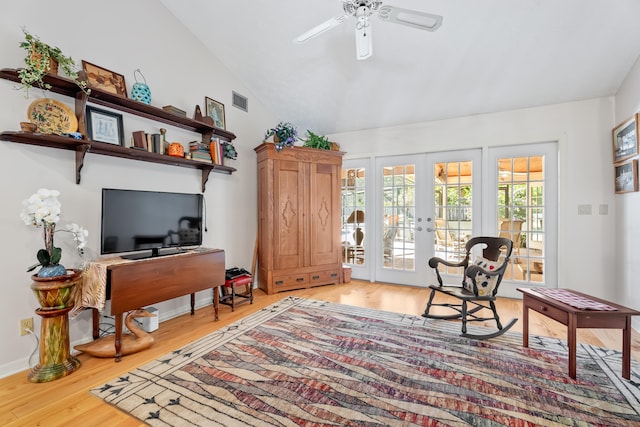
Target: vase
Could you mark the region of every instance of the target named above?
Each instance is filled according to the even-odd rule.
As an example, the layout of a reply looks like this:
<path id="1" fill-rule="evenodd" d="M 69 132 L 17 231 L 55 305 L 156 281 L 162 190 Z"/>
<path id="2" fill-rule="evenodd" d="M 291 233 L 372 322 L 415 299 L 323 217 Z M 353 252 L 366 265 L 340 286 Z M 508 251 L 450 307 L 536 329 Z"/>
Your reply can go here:
<path id="1" fill-rule="evenodd" d="M 280 141 L 280 140 L 278 136 L 274 134 L 273 136 L 274 146 L 275 144 L 275 149 L 277 152 L 281 151 L 284 147 L 284 143 Z"/>
<path id="2" fill-rule="evenodd" d="M 51 57 L 48 60 L 48 68 L 47 73 L 49 73 L 53 75 L 57 75 L 58 73 L 58 67 L 59 65 L 57 60 Z M 32 49 L 31 52 L 31 61 L 34 62 L 39 62 L 42 55 L 41 53 L 36 51 L 37 50 Z"/>
<path id="3" fill-rule="evenodd" d="M 69 326 L 68 313 L 74 306 L 74 292 L 76 285 L 80 284 L 82 279 L 82 272 L 78 270 L 68 270 L 66 275 L 54 277 L 39 277 L 33 274 L 31 287 L 41 306 L 35 312 L 42 318 L 41 325 L 41 335 L 39 347 L 39 363 L 29 372 L 28 379 L 32 382 L 48 382 L 70 374 L 80 367 L 80 361 L 70 354 Z"/>
<path id="4" fill-rule="evenodd" d="M 80 270 L 68 270 L 66 275 L 51 277 L 39 277 L 37 274 L 32 276 L 33 283 L 31 284 L 31 288 L 39 302 L 41 310 L 55 310 L 73 307 L 74 303 L 73 298 L 74 287 L 79 284 L 82 278 Z"/>

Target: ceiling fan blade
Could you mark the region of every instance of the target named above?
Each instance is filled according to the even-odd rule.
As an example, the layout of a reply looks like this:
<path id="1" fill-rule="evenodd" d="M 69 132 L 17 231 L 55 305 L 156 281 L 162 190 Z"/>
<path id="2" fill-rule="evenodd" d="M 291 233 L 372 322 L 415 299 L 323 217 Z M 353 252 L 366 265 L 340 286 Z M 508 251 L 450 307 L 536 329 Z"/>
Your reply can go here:
<path id="1" fill-rule="evenodd" d="M 337 16 L 328 20 L 304 33 L 297 37 L 294 41 L 297 43 L 303 43 L 343 23 L 347 19 L 348 15 L 344 14 L 346 15 Z"/>
<path id="2" fill-rule="evenodd" d="M 372 54 L 372 36 L 370 23 L 366 22 L 366 25 L 360 25 L 360 22 L 356 27 L 355 33 L 356 45 L 356 54 L 358 60 L 363 60 L 369 58 Z"/>
<path id="3" fill-rule="evenodd" d="M 384 5 L 380 7 L 378 12 L 380 19 L 390 22 L 400 24 L 427 31 L 436 31 L 442 24 L 443 16 L 423 12 Z"/>

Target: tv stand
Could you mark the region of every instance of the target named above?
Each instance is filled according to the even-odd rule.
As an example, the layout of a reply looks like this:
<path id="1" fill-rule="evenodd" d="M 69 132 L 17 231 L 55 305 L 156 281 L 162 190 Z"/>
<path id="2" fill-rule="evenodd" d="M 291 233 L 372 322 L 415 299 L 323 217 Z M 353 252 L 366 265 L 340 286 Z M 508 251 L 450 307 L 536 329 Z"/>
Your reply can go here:
<path id="1" fill-rule="evenodd" d="M 121 258 L 129 260 L 140 260 L 159 257 L 181 254 L 186 252 L 185 250 L 176 248 L 171 248 L 161 252 L 161 248 L 152 248 L 150 253 L 145 251 L 126 255 L 122 255 Z"/>
<path id="2" fill-rule="evenodd" d="M 201 248 L 181 254 L 149 258 L 116 264 L 107 265 L 107 286 L 110 286 L 111 302 L 111 314 L 115 319 L 115 362 L 120 361 L 122 356 L 121 347 L 123 320 L 124 313 L 156 303 L 190 294 L 191 298 L 191 314 L 194 315 L 195 292 L 213 288 L 214 312 L 214 319 L 218 321 L 219 288 L 225 281 L 225 258 L 224 251 L 220 249 L 205 249 Z M 93 308 L 93 339 L 99 339 L 99 311 Z"/>

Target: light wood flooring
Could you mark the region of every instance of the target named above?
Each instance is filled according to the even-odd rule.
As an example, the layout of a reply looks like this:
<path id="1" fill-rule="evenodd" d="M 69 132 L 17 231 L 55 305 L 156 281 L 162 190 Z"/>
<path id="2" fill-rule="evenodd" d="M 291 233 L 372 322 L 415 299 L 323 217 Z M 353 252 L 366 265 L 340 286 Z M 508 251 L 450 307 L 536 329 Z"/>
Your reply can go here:
<path id="1" fill-rule="evenodd" d="M 209 306 L 198 309 L 193 317 L 187 314 L 161 323 L 159 329 L 153 333 L 156 341 L 151 349 L 125 357 L 118 364 L 111 359 L 99 359 L 84 355 L 79 355 L 82 365 L 80 369 L 68 376 L 48 383 L 34 384 L 27 381 L 27 370 L 0 380 L 0 426 L 139 426 L 144 424 L 103 402 L 89 393 L 90 389 L 189 343 L 217 329 L 290 295 L 416 315 L 423 314 L 429 289 L 359 281 L 354 280 L 349 284 L 333 285 L 266 296 L 261 290 L 256 290 L 254 305 L 240 304 L 233 313 L 230 306 L 220 305 L 220 321 L 213 322 L 213 308 Z M 621 332 L 616 330 L 580 329 L 578 333 L 578 342 L 621 350 Z M 530 318 L 530 334 L 566 338 L 566 327 L 531 311 Z M 522 305 L 520 300 L 498 299 L 498 310 L 505 323 L 512 317 L 522 317 Z M 640 335 L 634 331 L 632 342 L 632 358 L 640 362 Z M 521 332 L 522 326 L 519 321 L 512 330 Z"/>

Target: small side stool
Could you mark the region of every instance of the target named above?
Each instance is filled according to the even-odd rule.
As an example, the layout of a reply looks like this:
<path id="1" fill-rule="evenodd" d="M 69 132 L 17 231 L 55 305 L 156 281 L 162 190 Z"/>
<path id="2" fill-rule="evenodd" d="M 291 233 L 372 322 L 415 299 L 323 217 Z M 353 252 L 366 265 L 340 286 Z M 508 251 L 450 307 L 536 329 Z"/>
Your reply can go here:
<path id="1" fill-rule="evenodd" d="M 233 312 L 235 309 L 235 303 L 236 296 L 245 299 L 238 303 L 249 301 L 251 305 L 253 302 L 253 275 L 245 274 L 234 278 L 226 280 L 222 289 L 222 295 L 219 301 L 220 304 L 230 305 Z M 239 294 L 235 292 L 236 286 L 240 286 L 245 285 L 247 291 L 243 294 Z"/>

